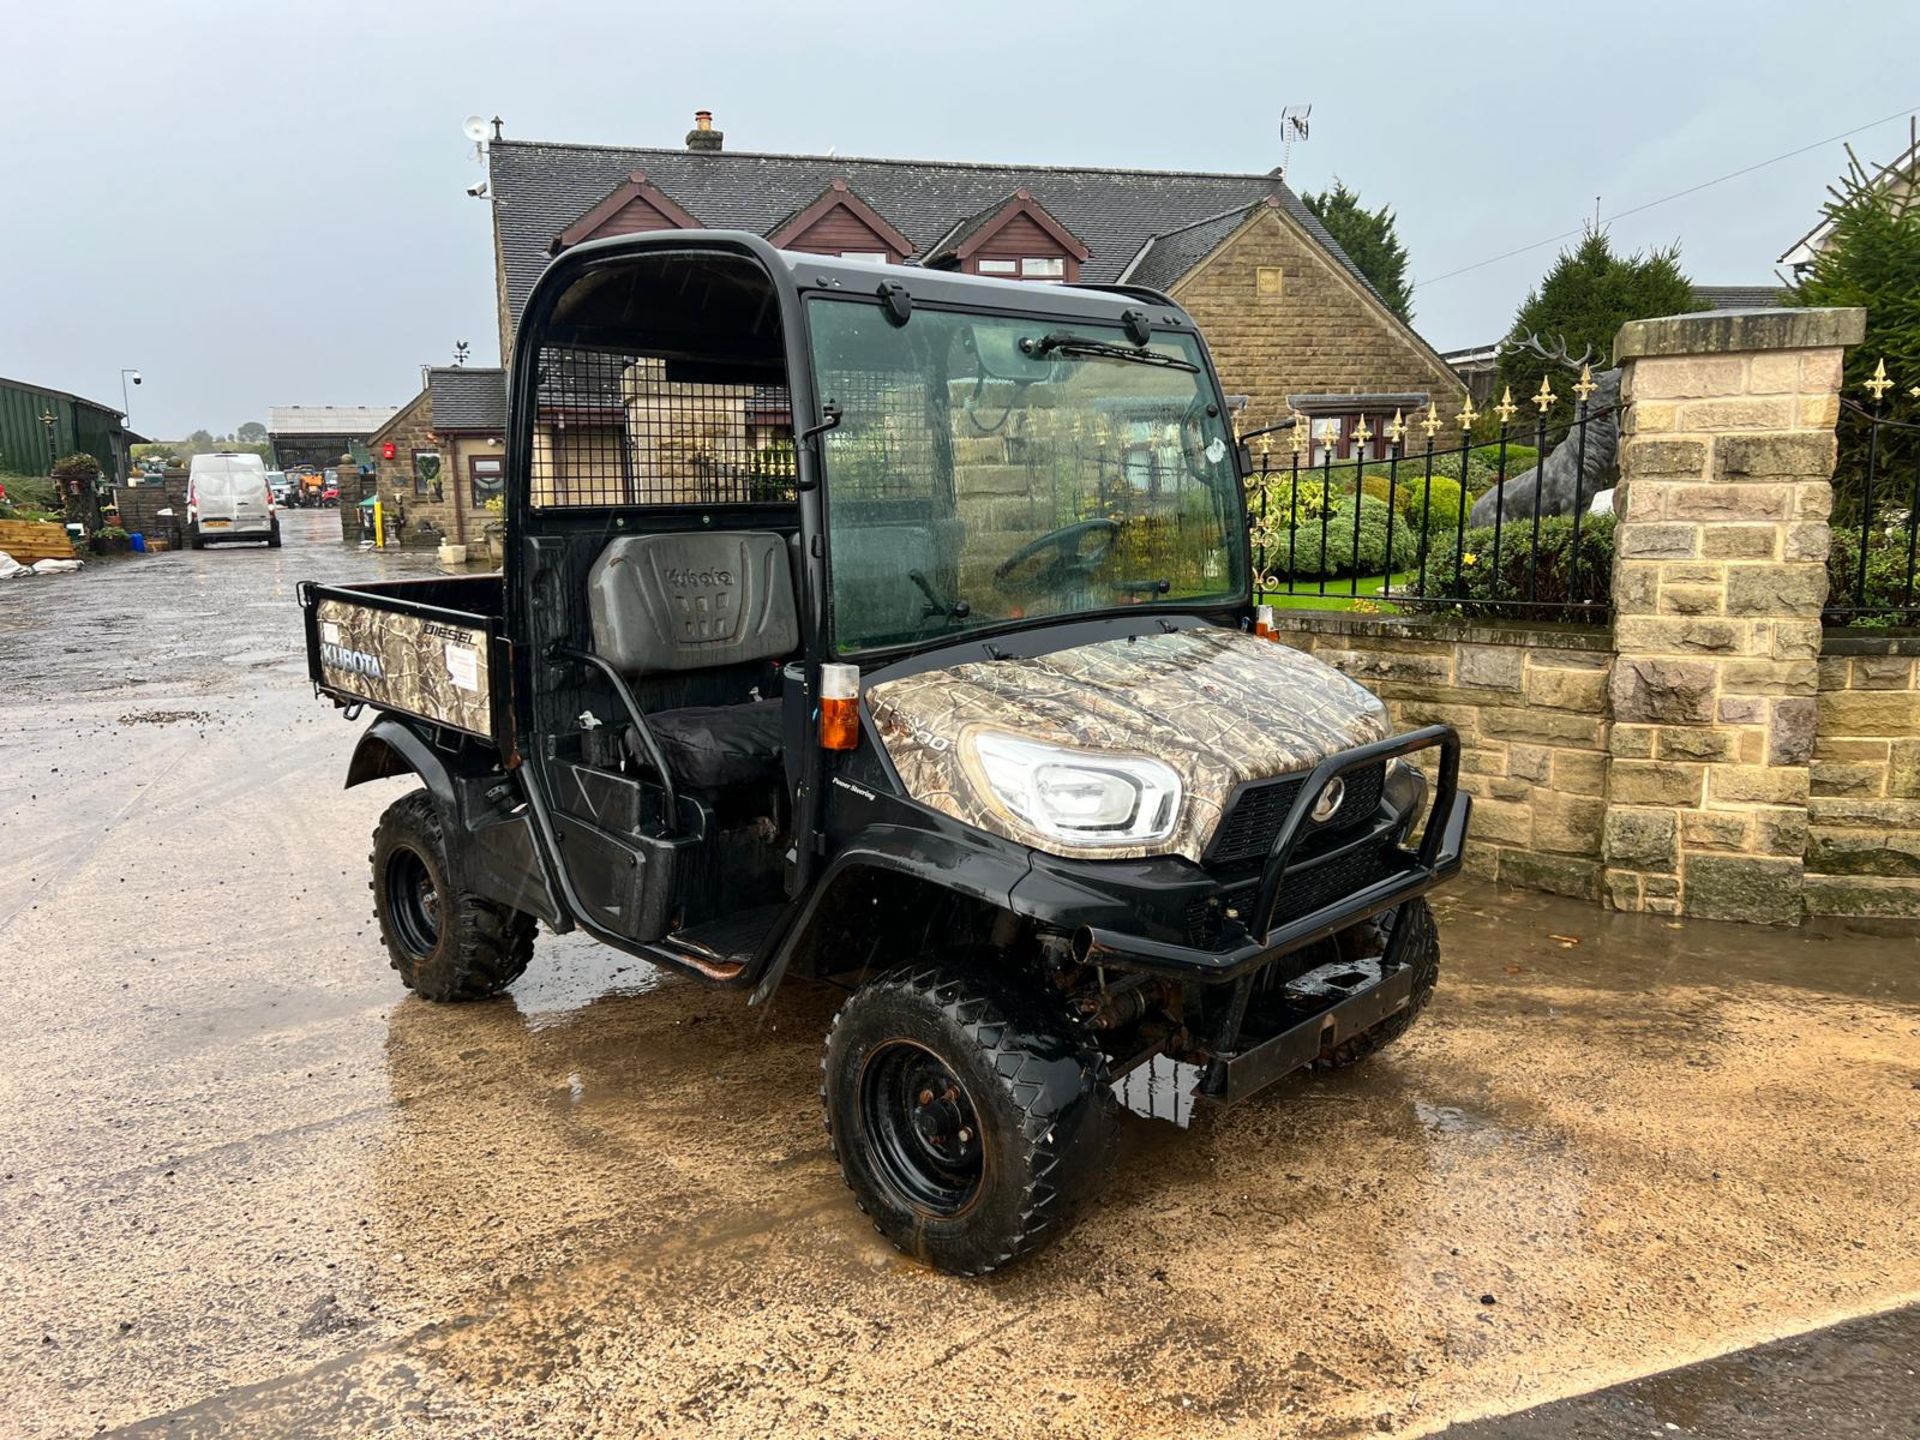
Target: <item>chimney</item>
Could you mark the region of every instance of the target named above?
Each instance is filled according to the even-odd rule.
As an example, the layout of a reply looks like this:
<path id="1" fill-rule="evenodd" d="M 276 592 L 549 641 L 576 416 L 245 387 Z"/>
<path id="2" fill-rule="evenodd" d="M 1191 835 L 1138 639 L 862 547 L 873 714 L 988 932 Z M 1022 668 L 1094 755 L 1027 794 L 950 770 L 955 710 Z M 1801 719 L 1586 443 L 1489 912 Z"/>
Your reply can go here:
<path id="1" fill-rule="evenodd" d="M 688 132 L 685 139 L 687 149 L 694 152 L 717 153 L 722 150 L 724 137 L 722 132 L 713 128 L 711 111 L 698 110 L 695 115 L 694 129 Z"/>

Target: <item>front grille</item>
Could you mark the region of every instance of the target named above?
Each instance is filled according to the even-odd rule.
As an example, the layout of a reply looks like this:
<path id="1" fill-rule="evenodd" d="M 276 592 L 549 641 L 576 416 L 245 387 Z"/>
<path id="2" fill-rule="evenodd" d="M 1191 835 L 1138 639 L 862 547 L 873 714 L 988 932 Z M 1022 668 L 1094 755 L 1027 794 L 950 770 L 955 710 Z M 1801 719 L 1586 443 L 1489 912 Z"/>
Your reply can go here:
<path id="1" fill-rule="evenodd" d="M 1390 838 L 1363 846 L 1304 870 L 1293 869 L 1281 883 L 1273 918 L 1275 924 L 1295 919 L 1334 901 L 1348 896 L 1384 878 L 1402 864 L 1400 848 Z"/>
<path id="2" fill-rule="evenodd" d="M 1245 785 L 1231 803 L 1209 849 L 1206 864 L 1215 867 L 1228 867 L 1265 859 L 1307 777 L 1298 774 Z M 1384 785 L 1386 762 L 1382 761 L 1345 775 L 1346 795 L 1338 812 L 1322 825 L 1309 820 L 1307 833 L 1339 833 L 1371 818 L 1378 805 Z"/>

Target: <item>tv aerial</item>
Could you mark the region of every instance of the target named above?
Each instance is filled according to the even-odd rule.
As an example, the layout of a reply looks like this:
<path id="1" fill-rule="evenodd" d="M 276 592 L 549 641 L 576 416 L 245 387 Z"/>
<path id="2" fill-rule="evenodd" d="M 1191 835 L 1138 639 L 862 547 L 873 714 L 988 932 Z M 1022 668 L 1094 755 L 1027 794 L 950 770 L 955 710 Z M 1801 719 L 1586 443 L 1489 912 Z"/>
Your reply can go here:
<path id="1" fill-rule="evenodd" d="M 1283 109 L 1280 123 L 1283 152 L 1280 170 L 1281 179 L 1285 179 L 1290 168 L 1291 149 L 1296 140 L 1303 143 L 1309 138 L 1309 124 L 1312 104 L 1301 106 L 1288 106 Z"/>

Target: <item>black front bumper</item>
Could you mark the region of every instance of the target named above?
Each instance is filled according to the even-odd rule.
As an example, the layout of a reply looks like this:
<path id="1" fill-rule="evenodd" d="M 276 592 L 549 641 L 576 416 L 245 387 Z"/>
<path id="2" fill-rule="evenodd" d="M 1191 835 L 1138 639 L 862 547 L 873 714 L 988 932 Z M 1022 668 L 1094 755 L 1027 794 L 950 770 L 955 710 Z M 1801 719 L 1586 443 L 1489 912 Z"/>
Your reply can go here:
<path id="1" fill-rule="evenodd" d="M 1137 907 L 1129 924 L 1109 906 L 1106 915 L 1075 927 L 1075 954 L 1085 962 L 1211 985 L 1237 981 L 1292 953 L 1426 893 L 1460 869 L 1472 800 L 1458 789 L 1459 739 L 1451 726 L 1437 725 L 1336 753 L 1321 762 L 1301 787 L 1254 884 L 1240 886 L 1240 922 L 1226 942 L 1213 948 L 1165 933 L 1151 935 L 1139 921 L 1147 906 Z M 1390 862 L 1384 873 L 1298 913 L 1279 914 L 1283 895 L 1330 857 L 1299 854 L 1312 805 L 1332 778 L 1431 748 L 1439 751 L 1432 806 L 1418 840 L 1399 838 L 1415 817 L 1390 815 L 1353 845 L 1386 843 Z M 1057 887 L 1085 879 L 1061 866 L 1047 872 Z M 1139 883 L 1153 862 L 1143 862 L 1133 874 L 1112 877 Z M 1015 897 L 1038 902 L 1038 891 Z M 1152 893 L 1135 890 L 1136 899 Z"/>

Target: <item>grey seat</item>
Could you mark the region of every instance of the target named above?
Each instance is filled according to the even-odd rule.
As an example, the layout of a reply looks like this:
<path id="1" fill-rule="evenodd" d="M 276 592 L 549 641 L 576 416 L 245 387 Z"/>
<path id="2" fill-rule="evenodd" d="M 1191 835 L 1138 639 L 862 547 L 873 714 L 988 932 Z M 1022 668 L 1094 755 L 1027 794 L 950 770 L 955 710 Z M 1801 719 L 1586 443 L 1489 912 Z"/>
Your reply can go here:
<path id="1" fill-rule="evenodd" d="M 797 611 L 786 540 L 772 531 L 626 536 L 610 542 L 588 574 L 589 607 L 595 650 L 629 679 L 781 658 L 798 645 Z M 687 707 L 648 714 L 648 722 L 678 783 L 702 790 L 774 780 L 782 773 L 781 703 L 778 699 L 741 704 Z M 628 735 L 629 753 L 645 756 L 636 736 Z"/>

